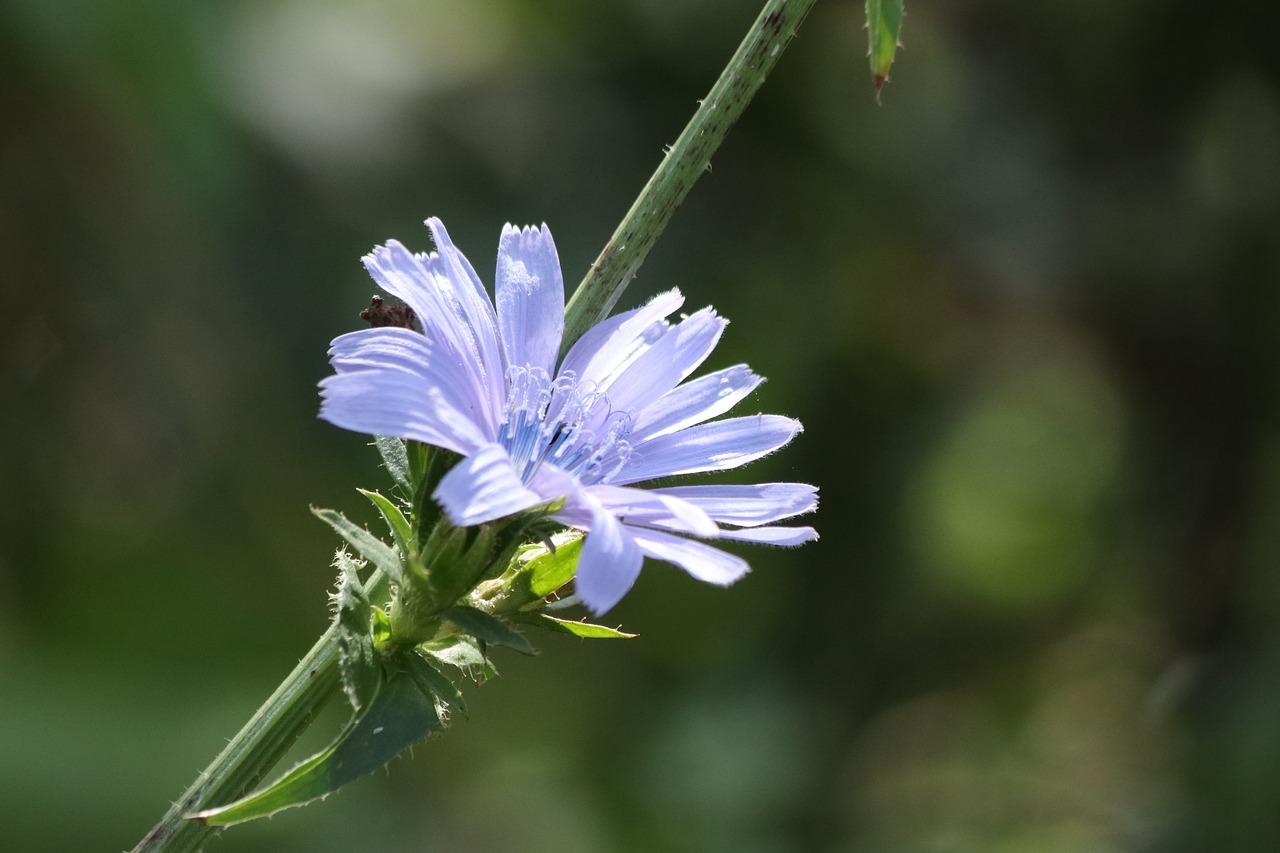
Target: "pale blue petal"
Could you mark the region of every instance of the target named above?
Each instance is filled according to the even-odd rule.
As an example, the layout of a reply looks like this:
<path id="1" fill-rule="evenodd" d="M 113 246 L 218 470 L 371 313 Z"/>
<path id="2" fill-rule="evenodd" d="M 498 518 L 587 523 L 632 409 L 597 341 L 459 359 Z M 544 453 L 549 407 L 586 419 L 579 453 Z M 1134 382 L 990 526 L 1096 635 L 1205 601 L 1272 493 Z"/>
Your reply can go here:
<path id="1" fill-rule="evenodd" d="M 411 253 L 398 240 L 376 248 L 364 258 L 366 269 L 384 290 L 411 306 L 426 338 L 458 365 L 468 377 L 477 401 L 482 406 L 487 420 L 497 424 L 499 407 L 505 396 L 504 376 L 499 364 L 496 377 L 482 357 L 488 339 L 487 347 L 497 353 L 497 345 L 492 321 L 486 329 L 483 323 L 478 328 L 464 308 L 461 296 L 474 290 L 464 273 L 458 273 L 437 256 Z M 462 280 L 456 280 L 451 275 L 464 275 Z"/>
<path id="2" fill-rule="evenodd" d="M 616 410 L 640 412 L 648 405 L 671 390 L 700 365 L 715 347 L 727 322 L 716 315 L 712 309 L 705 308 L 691 315 L 670 329 L 637 357 L 613 379 L 600 383 L 600 389 L 608 394 L 612 408 Z"/>
<path id="3" fill-rule="evenodd" d="M 683 297 L 677 289 L 656 296 L 644 306 L 609 318 L 592 327 L 570 348 L 560 368 L 560 374 L 573 372 L 581 382 L 605 385 L 657 340 L 665 334 L 669 327 L 664 318 L 683 305 Z"/>
<path id="4" fill-rule="evenodd" d="M 643 562 L 643 554 L 632 537 L 609 511 L 597 505 L 592 512 L 592 517 L 579 559 L 575 579 L 575 592 L 593 614 L 599 615 L 613 607 L 635 583 Z"/>
<path id="5" fill-rule="evenodd" d="M 631 462 L 609 481 L 613 484 L 620 485 L 677 475 L 734 468 L 773 452 L 788 443 L 802 428 L 798 421 L 777 415 L 757 415 L 711 422 L 691 427 L 637 445 Z"/>
<path id="6" fill-rule="evenodd" d="M 322 400 L 320 417 L 339 427 L 363 433 L 413 439 L 465 455 L 490 440 L 469 417 L 456 410 L 437 387 L 426 386 L 419 377 L 396 371 L 363 370 L 328 376 L 320 383 Z"/>
<path id="7" fill-rule="evenodd" d="M 525 487 L 506 452 L 499 444 L 488 444 L 453 467 L 442 479 L 433 496 L 444 509 L 451 522 L 459 527 L 484 523 L 535 507 L 544 503 L 544 498 Z"/>
<path id="8" fill-rule="evenodd" d="M 651 530 L 628 527 L 628 531 L 644 555 L 677 565 L 698 580 L 721 586 L 730 585 L 750 570 L 748 563 L 741 558 L 704 543 L 674 535 Z"/>
<path id="9" fill-rule="evenodd" d="M 454 285 L 453 294 L 465 323 L 475 336 L 473 345 L 478 357 L 478 368 L 489 393 L 488 403 L 496 418 L 505 402 L 506 392 L 505 380 L 506 366 L 498 337 L 495 307 L 469 260 L 456 248 L 439 218 L 431 217 L 426 222 L 438 252 L 428 256 L 421 256 L 431 268 L 440 270 Z"/>
<path id="10" fill-rule="evenodd" d="M 635 443 L 679 430 L 711 419 L 727 412 L 760 384 L 764 378 L 755 374 L 745 365 L 737 365 L 685 383 L 665 394 L 639 412 L 633 424 L 631 440 Z"/>
<path id="11" fill-rule="evenodd" d="M 394 327 L 381 327 L 348 333 L 333 340 L 329 352 L 331 363 L 338 374 L 372 370 L 397 372 L 419 377 L 425 387 L 437 387 L 453 410 L 465 415 L 488 440 L 494 440 L 496 430 L 481 408 L 481 398 L 465 368 L 434 345 L 423 335 L 409 329 Z"/>
<path id="12" fill-rule="evenodd" d="M 811 527 L 768 526 L 751 528 L 740 530 L 722 530 L 719 538 L 762 544 L 791 547 L 818 539 L 817 531 Z"/>
<path id="13" fill-rule="evenodd" d="M 625 524 L 660 528 L 706 537 L 716 537 L 721 530 L 705 511 L 690 502 L 654 491 L 610 485 L 598 485 L 586 488 L 588 492 Z"/>
<path id="14" fill-rule="evenodd" d="M 650 491 L 682 499 L 699 507 L 718 523 L 747 527 L 767 524 L 813 511 L 817 505 L 817 489 L 810 485 L 798 483 L 766 483 L 747 485 L 730 485 L 708 484 L 658 488 Z"/>
<path id="15" fill-rule="evenodd" d="M 495 289 L 497 316 L 508 364 L 519 367 L 529 365 L 540 368 L 553 377 L 563 335 L 564 317 L 564 288 L 558 254 L 550 231 L 544 223 L 541 229 L 527 227 L 522 230 L 508 224 L 503 230 L 499 245 Z"/>

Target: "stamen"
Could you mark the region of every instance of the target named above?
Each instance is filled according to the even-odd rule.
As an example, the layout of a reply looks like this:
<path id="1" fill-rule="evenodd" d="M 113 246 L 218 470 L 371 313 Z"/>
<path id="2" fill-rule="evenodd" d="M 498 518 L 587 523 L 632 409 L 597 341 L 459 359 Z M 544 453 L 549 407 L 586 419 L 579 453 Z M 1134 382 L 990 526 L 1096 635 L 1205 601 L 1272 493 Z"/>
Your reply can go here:
<path id="1" fill-rule="evenodd" d="M 553 380 L 540 367 L 511 367 L 507 372 L 508 396 L 505 419 L 499 430 L 499 441 L 506 449 L 524 481 L 528 482 L 543 462 L 550 462 L 588 485 L 609 480 L 625 466 L 632 456 L 631 446 L 626 440 L 632 425 L 631 416 L 625 412 L 611 410 L 608 396 L 596 390 L 593 383 L 580 384 L 571 370 Z"/>

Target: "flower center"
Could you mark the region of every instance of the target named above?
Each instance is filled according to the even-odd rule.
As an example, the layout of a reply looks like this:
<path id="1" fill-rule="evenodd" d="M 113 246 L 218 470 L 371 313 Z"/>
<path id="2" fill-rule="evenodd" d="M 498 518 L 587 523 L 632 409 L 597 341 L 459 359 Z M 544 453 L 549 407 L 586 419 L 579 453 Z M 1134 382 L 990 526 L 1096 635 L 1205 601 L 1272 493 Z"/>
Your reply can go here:
<path id="1" fill-rule="evenodd" d="M 594 390 L 591 383 L 580 384 L 571 370 L 553 380 L 541 367 L 509 367 L 507 374 L 509 390 L 505 420 L 500 426 L 498 440 L 508 452 L 523 481 L 527 483 L 543 462 L 550 462 L 587 485 L 606 482 L 618 473 L 632 457 L 632 448 L 627 440 L 632 424 L 630 416 L 625 412 L 611 410 L 608 395 Z"/>

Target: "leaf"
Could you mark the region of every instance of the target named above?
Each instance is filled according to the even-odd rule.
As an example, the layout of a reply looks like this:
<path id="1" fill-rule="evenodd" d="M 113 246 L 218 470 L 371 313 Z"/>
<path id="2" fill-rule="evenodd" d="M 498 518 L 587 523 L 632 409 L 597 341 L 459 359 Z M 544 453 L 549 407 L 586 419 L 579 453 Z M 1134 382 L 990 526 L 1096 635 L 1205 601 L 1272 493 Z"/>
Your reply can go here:
<path id="1" fill-rule="evenodd" d="M 271 815 L 284 809 L 305 804 L 335 791 L 346 784 L 383 766 L 405 749 L 443 725 L 437 713 L 434 695 L 423 690 L 408 672 L 399 669 L 384 681 L 365 712 L 355 717 L 329 747 L 294 768 L 268 787 L 232 803 L 197 813 L 192 818 L 214 826 L 228 826 Z"/>
<path id="2" fill-rule="evenodd" d="M 394 481 L 400 488 L 406 498 L 411 498 L 414 492 L 410 461 L 405 443 L 402 439 L 393 437 L 375 436 L 374 442 L 383 460 L 385 466 Z"/>
<path id="3" fill-rule="evenodd" d="M 363 528 L 356 525 L 336 510 L 312 508 L 313 514 L 328 524 L 346 540 L 355 550 L 394 580 L 403 581 L 403 570 L 401 561 L 394 550 Z"/>
<path id="4" fill-rule="evenodd" d="M 456 606 L 444 610 L 440 616 L 486 644 L 507 647 L 527 655 L 536 655 L 536 650 L 525 637 L 498 619 L 482 611 L 467 606 Z"/>
<path id="5" fill-rule="evenodd" d="M 889 80 L 889 72 L 900 44 L 899 40 L 903 16 L 903 0 L 866 0 L 867 26 L 869 49 L 869 62 L 873 83 L 878 99 L 881 88 Z"/>
<path id="6" fill-rule="evenodd" d="M 532 559 L 528 564 L 529 576 L 529 589 L 535 598 L 542 598 L 556 591 L 573 579 L 584 540 L 579 537 L 546 552 Z"/>
<path id="7" fill-rule="evenodd" d="M 385 521 L 402 552 L 408 552 L 407 543 L 411 541 L 412 535 L 410 523 L 404 515 L 402 510 L 391 501 L 377 492 L 360 489 L 356 490 L 373 502 Z"/>
<path id="8" fill-rule="evenodd" d="M 338 585 L 333 598 L 335 608 L 336 638 L 339 655 L 339 668 L 343 690 L 354 710 L 358 711 L 367 706 L 374 696 L 380 683 L 382 670 L 378 662 L 371 634 L 372 604 L 358 576 L 356 562 L 344 552 L 339 552 L 335 562 L 339 570 Z"/>
<path id="9" fill-rule="evenodd" d="M 466 715 L 467 709 L 463 696 L 450 679 L 433 666 L 418 652 L 405 656 L 404 662 L 407 673 L 417 681 L 419 687 L 435 696 L 449 706 Z"/>
<path id="10" fill-rule="evenodd" d="M 560 633 L 568 634 L 582 638 L 598 639 L 612 639 L 633 638 L 638 635 L 600 625 L 580 621 L 559 619 L 543 613 L 530 613 L 528 614 L 519 614 L 513 617 L 521 623 Z"/>
<path id="11" fill-rule="evenodd" d="M 496 675 L 496 671 L 488 660 L 480 646 L 480 642 L 470 635 L 457 635 L 443 640 L 428 641 L 419 645 L 418 650 L 423 654 L 439 662 L 457 668 L 478 684 Z"/>

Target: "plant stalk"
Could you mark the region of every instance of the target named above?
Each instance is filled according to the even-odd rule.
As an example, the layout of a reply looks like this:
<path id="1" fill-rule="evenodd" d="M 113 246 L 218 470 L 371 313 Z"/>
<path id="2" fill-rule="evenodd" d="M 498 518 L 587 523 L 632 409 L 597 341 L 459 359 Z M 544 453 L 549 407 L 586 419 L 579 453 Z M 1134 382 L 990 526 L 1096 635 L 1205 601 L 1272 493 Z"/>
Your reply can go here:
<path id="1" fill-rule="evenodd" d="M 564 335 L 565 349 L 586 331 L 610 313 L 694 183 L 710 166 L 711 158 L 765 80 L 816 0 L 768 0 L 727 66 L 658 167 L 573 294 L 567 306 Z"/>

